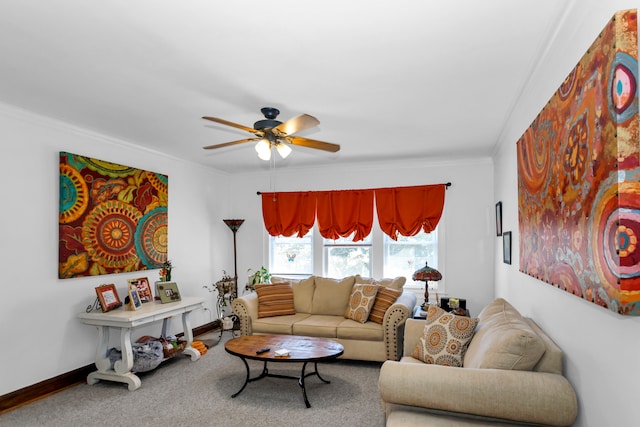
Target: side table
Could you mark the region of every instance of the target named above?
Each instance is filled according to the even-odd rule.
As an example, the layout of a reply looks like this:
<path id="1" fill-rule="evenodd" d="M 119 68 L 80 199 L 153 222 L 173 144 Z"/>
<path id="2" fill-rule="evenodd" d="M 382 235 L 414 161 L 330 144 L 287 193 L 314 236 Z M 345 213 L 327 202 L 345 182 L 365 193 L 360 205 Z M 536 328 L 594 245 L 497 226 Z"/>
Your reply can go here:
<path id="1" fill-rule="evenodd" d="M 126 383 L 131 392 L 141 387 L 141 379 L 131 371 L 133 364 L 133 356 L 131 340 L 131 331 L 136 327 L 163 320 L 163 331 L 166 331 L 166 321 L 174 315 L 181 315 L 184 331 L 184 336 L 187 344 L 183 353 L 190 356 L 192 361 L 200 359 L 200 352 L 191 346 L 193 339 L 193 334 L 189 318 L 191 311 L 205 307 L 203 298 L 182 298 L 181 301 L 163 304 L 156 301 L 142 304 L 141 309 L 134 311 L 127 311 L 121 308 L 107 312 L 84 312 L 77 315 L 81 322 L 98 327 L 98 339 L 95 363 L 97 370 L 89 374 L 86 382 L 92 386 L 100 380 L 106 380 Z M 108 356 L 110 328 L 116 329 L 120 338 L 120 343 L 122 354 L 122 360 L 116 361 L 112 369 Z"/>
<path id="2" fill-rule="evenodd" d="M 421 306 L 416 306 L 414 309 L 412 318 L 417 319 L 426 319 L 426 311 L 422 310 Z M 457 315 L 465 316 L 470 317 L 470 313 L 468 309 L 459 309 L 457 310 L 462 310 L 465 312 L 456 312 L 452 310 L 446 310 L 445 308 L 445 310 Z"/>

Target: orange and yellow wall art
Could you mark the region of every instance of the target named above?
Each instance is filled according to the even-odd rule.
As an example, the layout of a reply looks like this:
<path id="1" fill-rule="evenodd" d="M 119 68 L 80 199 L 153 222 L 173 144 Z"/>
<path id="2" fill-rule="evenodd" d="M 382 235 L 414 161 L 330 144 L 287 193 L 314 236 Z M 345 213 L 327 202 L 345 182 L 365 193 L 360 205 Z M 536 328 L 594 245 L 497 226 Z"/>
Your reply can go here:
<path id="1" fill-rule="evenodd" d="M 640 315 L 640 172 L 638 128 L 638 59 L 637 10 L 627 10 L 616 13 L 517 143 L 518 179 L 519 259 L 520 271 L 598 305 L 624 315 Z"/>

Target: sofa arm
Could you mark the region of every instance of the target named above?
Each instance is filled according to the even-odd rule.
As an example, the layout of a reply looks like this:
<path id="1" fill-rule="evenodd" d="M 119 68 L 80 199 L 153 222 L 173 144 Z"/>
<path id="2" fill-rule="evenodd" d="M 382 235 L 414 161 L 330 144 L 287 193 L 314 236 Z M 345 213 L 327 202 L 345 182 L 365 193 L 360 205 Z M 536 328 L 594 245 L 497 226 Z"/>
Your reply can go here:
<path id="1" fill-rule="evenodd" d="M 240 323 L 240 329 L 241 335 L 252 335 L 252 319 L 258 319 L 258 297 L 256 293 L 251 293 L 234 299 L 232 303 L 232 309 L 234 314 L 238 316 Z"/>
<path id="2" fill-rule="evenodd" d="M 378 385 L 383 403 L 404 405 L 464 414 L 469 414 L 515 421 L 560 426 L 568 426 L 573 424 L 577 416 L 577 400 L 574 390 L 566 378 L 560 375 L 540 372 L 450 367 L 430 364 L 386 361 L 381 368 Z"/>
<path id="3" fill-rule="evenodd" d="M 383 319 L 383 328 L 385 344 L 387 355 L 387 360 L 399 360 L 402 355 L 404 323 L 412 314 L 417 298 L 413 292 L 406 290 L 398 297 L 395 303 L 388 308 Z"/>

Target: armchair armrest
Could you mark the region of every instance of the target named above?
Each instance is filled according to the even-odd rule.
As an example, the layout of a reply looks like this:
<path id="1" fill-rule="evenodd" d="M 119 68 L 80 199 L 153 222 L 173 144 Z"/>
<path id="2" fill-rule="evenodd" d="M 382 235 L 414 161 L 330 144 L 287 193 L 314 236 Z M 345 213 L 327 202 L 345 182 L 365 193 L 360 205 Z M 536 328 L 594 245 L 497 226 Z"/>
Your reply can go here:
<path id="1" fill-rule="evenodd" d="M 252 319 L 258 319 L 258 297 L 256 293 L 251 293 L 234 299 L 232 303 L 232 310 L 238 317 L 240 321 L 240 329 L 241 335 L 252 335 Z"/>
<path id="2" fill-rule="evenodd" d="M 420 363 L 386 361 L 382 366 L 379 378 L 379 388 L 384 404 L 397 404 L 450 412 L 556 426 L 571 426 L 577 417 L 577 400 L 574 390 L 566 378 L 557 374 L 528 371 L 518 371 L 494 369 L 479 369 L 452 367 Z"/>
<path id="3" fill-rule="evenodd" d="M 388 308 L 383 319 L 383 328 L 388 360 L 399 360 L 402 355 L 404 323 L 412 314 L 417 298 L 412 291 L 404 290 L 393 305 Z"/>

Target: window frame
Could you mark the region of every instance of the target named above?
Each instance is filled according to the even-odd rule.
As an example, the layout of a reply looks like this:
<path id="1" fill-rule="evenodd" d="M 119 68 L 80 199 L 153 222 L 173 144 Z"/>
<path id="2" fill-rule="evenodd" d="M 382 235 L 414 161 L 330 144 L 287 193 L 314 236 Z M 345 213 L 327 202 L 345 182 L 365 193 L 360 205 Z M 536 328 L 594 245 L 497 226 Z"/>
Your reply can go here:
<path id="1" fill-rule="evenodd" d="M 445 260 L 446 246 L 446 228 L 445 211 L 444 210 L 439 223 L 433 232 L 437 234 L 437 249 L 438 265 L 433 267 L 442 273 L 443 279 L 437 282 L 429 282 L 430 290 L 436 291 L 441 295 L 447 295 L 446 272 L 446 264 Z M 371 234 L 372 238 L 371 247 L 371 265 L 372 277 L 377 278 L 384 278 L 384 234 L 378 225 L 377 220 L 375 216 Z M 312 240 L 313 250 L 312 248 L 313 257 L 312 261 L 313 269 L 313 275 L 324 277 L 325 268 L 324 265 L 324 247 L 323 238 L 320 234 L 316 225 L 312 229 L 313 235 Z M 264 242 L 263 247 L 264 258 L 263 265 L 270 265 L 270 240 L 271 236 L 263 229 Z M 404 288 L 419 293 L 420 290 L 424 290 L 424 282 L 414 282 L 411 278 L 411 274 L 407 274 Z M 286 275 L 286 277 L 307 277 L 310 275 Z M 416 265 L 416 269 L 421 268 Z"/>

